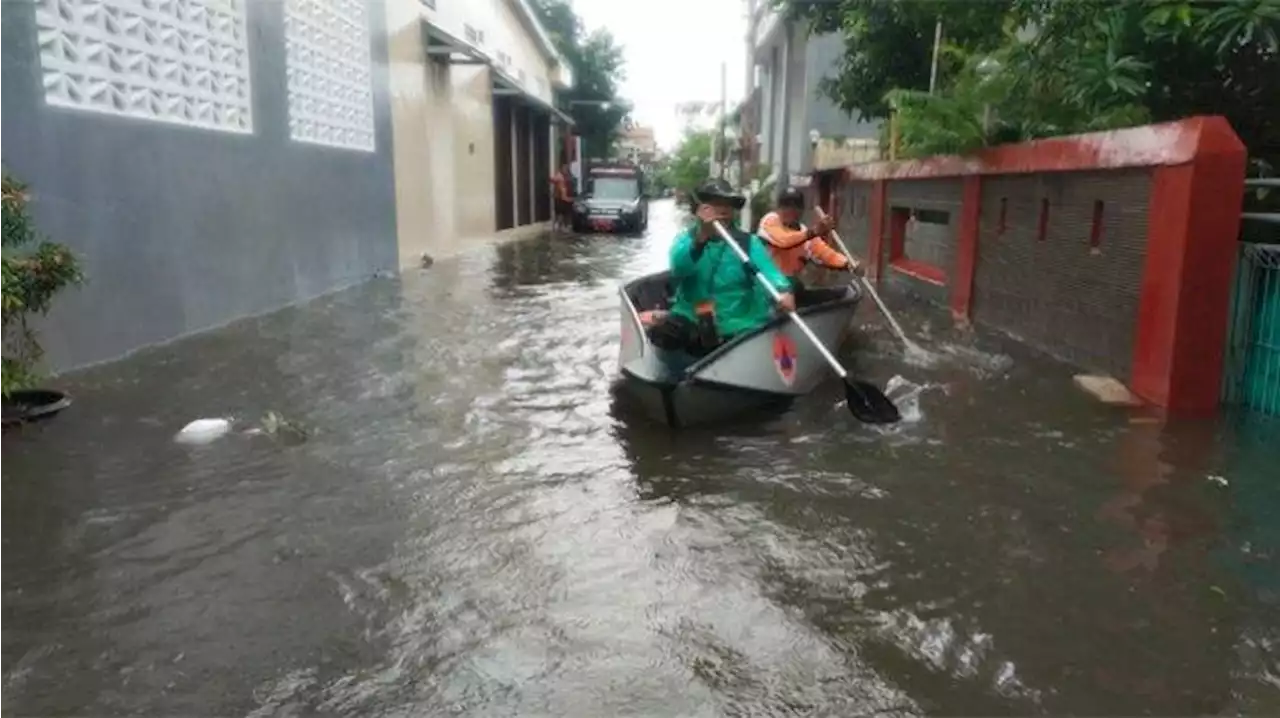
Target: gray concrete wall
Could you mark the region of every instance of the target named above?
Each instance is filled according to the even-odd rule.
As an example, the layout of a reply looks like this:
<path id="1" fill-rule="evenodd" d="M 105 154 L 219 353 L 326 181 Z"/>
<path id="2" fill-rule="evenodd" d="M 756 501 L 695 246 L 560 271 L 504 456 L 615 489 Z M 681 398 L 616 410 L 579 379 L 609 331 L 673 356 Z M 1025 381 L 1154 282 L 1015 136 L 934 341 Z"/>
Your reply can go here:
<path id="1" fill-rule="evenodd" d="M 814 128 L 824 137 L 862 138 L 873 139 L 879 137 L 879 121 L 862 122 L 847 113 L 826 96 L 821 89 L 822 80 L 837 71 L 839 60 L 843 52 L 843 38 L 838 32 L 829 34 L 809 36 L 806 46 L 805 96 L 807 100 L 804 111 L 805 125 L 802 129 L 805 145 L 803 170 L 812 170 L 812 153 L 808 146 L 808 132 Z"/>
<path id="2" fill-rule="evenodd" d="M 375 152 L 365 152 L 291 141 L 287 102 L 284 2 L 247 0 L 247 23 L 253 118 L 252 133 L 233 133 L 46 105 L 37 39 L 34 2 L 5 2 L 3 20 L 3 160 L 5 169 L 30 185 L 35 216 L 44 234 L 73 248 L 82 259 L 89 283 L 58 298 L 42 330 L 51 368 L 65 369 L 116 357 L 135 349 L 318 295 L 397 267 L 396 222 L 383 3 L 367 3 L 370 28 Z"/>

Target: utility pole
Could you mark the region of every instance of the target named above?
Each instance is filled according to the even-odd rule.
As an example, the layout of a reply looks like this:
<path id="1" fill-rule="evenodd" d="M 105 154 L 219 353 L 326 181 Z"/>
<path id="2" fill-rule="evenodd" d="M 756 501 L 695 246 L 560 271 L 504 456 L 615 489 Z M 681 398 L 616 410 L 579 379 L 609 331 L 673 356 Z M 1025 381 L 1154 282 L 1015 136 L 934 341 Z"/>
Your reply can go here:
<path id="1" fill-rule="evenodd" d="M 722 61 L 720 71 L 720 117 L 718 137 L 719 150 L 719 158 L 718 177 L 723 180 L 725 176 L 725 169 L 728 162 L 728 154 L 726 144 L 727 100 L 727 62 Z"/>
<path id="2" fill-rule="evenodd" d="M 793 65 L 793 25 L 791 19 L 782 19 L 783 41 L 782 63 L 779 72 L 781 79 L 779 98 L 781 105 L 781 146 L 779 150 L 779 161 L 776 170 L 779 187 L 785 187 L 791 184 L 791 177 L 789 152 L 791 141 L 793 107 L 791 97 L 794 90 L 792 83 L 793 79 L 791 70 Z"/>
<path id="3" fill-rule="evenodd" d="M 936 22 L 935 27 L 935 33 L 932 56 L 929 90 L 930 95 L 935 94 L 939 64 L 940 49 L 943 27 L 940 17 Z"/>
<path id="4" fill-rule="evenodd" d="M 746 56 L 743 106 L 745 115 L 740 122 L 739 140 L 740 158 L 740 182 L 745 186 L 749 186 L 750 180 L 755 176 L 753 157 L 755 146 L 755 135 L 758 130 L 755 119 L 759 112 L 755 102 L 750 102 L 755 96 L 755 80 L 754 43 L 757 26 L 755 0 L 747 0 L 747 13 Z"/>

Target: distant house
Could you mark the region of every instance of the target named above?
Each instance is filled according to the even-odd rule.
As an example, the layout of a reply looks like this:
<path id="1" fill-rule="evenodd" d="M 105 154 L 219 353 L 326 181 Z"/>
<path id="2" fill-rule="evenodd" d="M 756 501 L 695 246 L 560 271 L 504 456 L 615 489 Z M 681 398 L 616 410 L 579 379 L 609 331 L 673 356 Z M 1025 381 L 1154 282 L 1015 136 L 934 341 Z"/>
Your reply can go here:
<path id="1" fill-rule="evenodd" d="M 658 150 L 653 128 L 640 125 L 634 125 L 624 130 L 617 142 L 617 153 L 618 158 L 644 165 L 652 164 L 656 159 Z"/>

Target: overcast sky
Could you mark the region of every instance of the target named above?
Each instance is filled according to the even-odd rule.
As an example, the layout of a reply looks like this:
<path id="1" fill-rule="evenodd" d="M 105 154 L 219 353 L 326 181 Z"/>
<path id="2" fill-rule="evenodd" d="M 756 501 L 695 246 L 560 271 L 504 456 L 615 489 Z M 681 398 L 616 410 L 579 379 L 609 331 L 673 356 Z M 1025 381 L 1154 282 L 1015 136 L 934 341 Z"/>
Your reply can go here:
<path id="1" fill-rule="evenodd" d="M 718 101 L 720 90 L 720 62 L 728 62 L 727 87 L 730 106 L 742 96 L 746 69 L 746 2 L 741 0 L 571 0 L 588 31 L 602 27 L 607 28 L 624 48 L 627 62 L 627 76 L 620 93 L 636 105 L 634 115 L 636 122 L 654 127 L 657 143 L 666 148 L 674 147 L 682 132 L 683 122 L 675 113 L 675 106 L 683 101 Z"/>

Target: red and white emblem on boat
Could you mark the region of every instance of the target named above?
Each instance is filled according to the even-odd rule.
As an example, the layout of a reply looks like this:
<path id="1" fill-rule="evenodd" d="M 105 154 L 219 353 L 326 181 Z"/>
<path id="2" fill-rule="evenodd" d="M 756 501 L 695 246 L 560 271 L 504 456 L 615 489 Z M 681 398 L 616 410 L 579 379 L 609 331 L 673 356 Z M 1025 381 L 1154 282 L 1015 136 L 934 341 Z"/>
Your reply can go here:
<path id="1" fill-rule="evenodd" d="M 782 381 L 788 386 L 792 385 L 795 377 L 798 357 L 795 344 L 791 338 L 785 334 L 779 333 L 775 335 L 773 346 L 773 356 L 774 364 Z"/>

